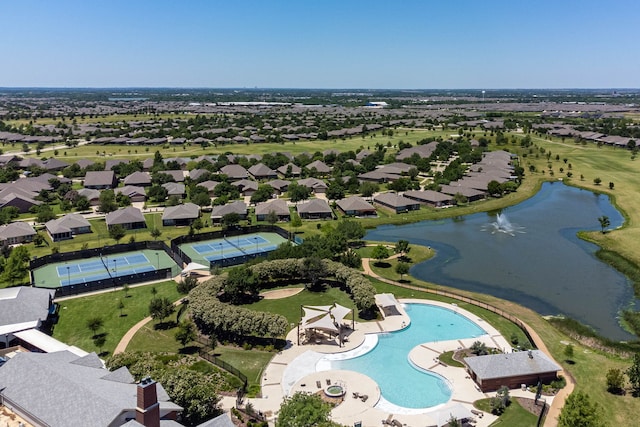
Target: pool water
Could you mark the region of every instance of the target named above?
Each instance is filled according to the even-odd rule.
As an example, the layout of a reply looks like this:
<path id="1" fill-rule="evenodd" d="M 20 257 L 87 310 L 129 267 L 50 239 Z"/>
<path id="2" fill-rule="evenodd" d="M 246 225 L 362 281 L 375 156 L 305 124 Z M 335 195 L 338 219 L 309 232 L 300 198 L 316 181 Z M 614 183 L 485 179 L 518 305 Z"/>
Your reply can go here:
<path id="1" fill-rule="evenodd" d="M 426 304 L 406 304 L 405 309 L 411 320 L 411 324 L 401 331 L 379 334 L 377 345 L 367 353 L 351 359 L 331 361 L 331 369 L 350 370 L 365 374 L 377 382 L 383 398 L 394 405 L 406 408 L 428 408 L 447 402 L 450 398 L 452 392 L 445 378 L 436 374 L 422 370 L 411 363 L 408 355 L 413 348 L 423 343 L 478 337 L 487 334 L 484 330 L 465 317 L 447 308 Z"/>

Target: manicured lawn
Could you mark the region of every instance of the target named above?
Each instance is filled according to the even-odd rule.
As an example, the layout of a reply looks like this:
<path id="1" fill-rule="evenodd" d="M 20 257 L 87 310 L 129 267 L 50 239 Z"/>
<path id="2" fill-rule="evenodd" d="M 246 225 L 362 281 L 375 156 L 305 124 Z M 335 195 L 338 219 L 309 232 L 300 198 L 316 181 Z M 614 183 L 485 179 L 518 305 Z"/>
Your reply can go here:
<path id="1" fill-rule="evenodd" d="M 166 297 L 173 301 L 179 300 L 181 296 L 176 289 L 176 284 L 173 280 L 156 284 L 129 288 L 127 298 L 123 290 L 112 291 L 95 295 L 81 297 L 60 302 L 60 319 L 54 330 L 53 336 L 64 343 L 77 346 L 86 351 L 100 351 L 93 343 L 92 337 L 93 333 L 87 326 L 87 319 L 97 316 L 102 318 L 105 326 L 97 333 L 106 333 L 106 341 L 102 351 L 111 353 L 124 334 L 134 325 L 148 315 L 148 309 L 149 303 L 153 296 L 151 291 L 152 287 L 156 288 L 158 297 Z M 123 302 L 125 306 L 122 318 L 118 307 L 119 300 Z"/>
<path id="2" fill-rule="evenodd" d="M 463 368 L 465 365 L 458 361 L 454 359 L 453 358 L 454 351 L 449 351 L 443 353 L 438 356 L 439 360 L 446 364 L 450 366 Z"/>
<path id="3" fill-rule="evenodd" d="M 499 418 L 490 426 L 514 426 L 523 427 L 536 426 L 538 417 L 526 410 L 514 399 L 512 399 L 510 404 Z M 489 399 L 484 399 L 475 403 L 476 407 L 486 412 L 490 412 L 490 408 Z"/>

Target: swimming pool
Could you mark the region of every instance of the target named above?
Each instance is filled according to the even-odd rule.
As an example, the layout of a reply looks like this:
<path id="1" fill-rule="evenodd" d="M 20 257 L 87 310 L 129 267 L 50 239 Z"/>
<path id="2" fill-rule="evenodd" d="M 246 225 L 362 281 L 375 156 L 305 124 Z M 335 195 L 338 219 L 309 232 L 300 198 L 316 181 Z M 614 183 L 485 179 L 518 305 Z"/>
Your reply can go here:
<path id="1" fill-rule="evenodd" d="M 409 352 L 418 345 L 430 342 L 455 340 L 482 336 L 488 333 L 470 320 L 454 311 L 436 305 L 411 303 L 405 305 L 405 309 L 411 320 L 410 325 L 402 330 L 390 333 L 377 334 L 377 344 L 370 351 L 350 359 L 341 360 L 328 356 L 332 369 L 351 370 L 367 375 L 377 382 L 384 400 L 396 406 L 407 408 L 428 408 L 447 402 L 451 397 L 452 391 L 446 379 L 439 375 L 417 368 L 409 359 Z"/>

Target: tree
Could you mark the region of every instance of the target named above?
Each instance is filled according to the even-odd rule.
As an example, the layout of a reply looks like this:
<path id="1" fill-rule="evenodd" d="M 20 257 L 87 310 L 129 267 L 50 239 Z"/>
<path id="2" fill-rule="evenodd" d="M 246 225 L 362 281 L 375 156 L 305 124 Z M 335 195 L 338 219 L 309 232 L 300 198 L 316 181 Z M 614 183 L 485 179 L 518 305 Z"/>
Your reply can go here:
<path id="1" fill-rule="evenodd" d="M 602 421 L 601 410 L 599 406 L 596 402 L 592 402 L 588 395 L 582 392 L 574 392 L 566 399 L 565 404 L 558 419 L 558 427 L 602 427 L 603 423 Z"/>
<path id="2" fill-rule="evenodd" d="M 99 202 L 98 209 L 100 212 L 107 213 L 114 211 L 118 209 L 118 205 L 116 201 L 115 195 L 113 190 L 102 190 L 99 197 Z"/>
<path id="3" fill-rule="evenodd" d="M 276 427 L 303 427 L 318 426 L 327 427 L 336 425 L 329 420 L 331 408 L 329 404 L 324 402 L 318 395 L 311 395 L 304 393 L 298 392 L 293 395 L 285 399 L 281 405 L 276 423 Z"/>
<path id="4" fill-rule="evenodd" d="M 300 274 L 311 282 L 312 288 L 316 285 L 319 279 L 326 274 L 326 270 L 323 261 L 319 257 L 315 256 L 311 256 L 304 259 L 300 270 Z"/>
<path id="5" fill-rule="evenodd" d="M 37 212 L 36 219 L 37 222 L 44 223 L 56 218 L 56 216 L 51 207 L 47 205 L 40 205 L 42 206 L 38 206 L 36 212 Z"/>
<path id="6" fill-rule="evenodd" d="M 162 235 L 162 231 L 159 228 L 155 227 L 150 230 L 150 234 L 153 239 L 156 240 Z"/>
<path id="7" fill-rule="evenodd" d="M 93 342 L 95 346 L 99 348 L 99 354 L 102 354 L 102 349 L 104 346 L 106 342 L 106 334 L 98 334 L 100 335 L 95 335 L 93 338 Z"/>
<path id="8" fill-rule="evenodd" d="M 409 246 L 409 241 L 400 239 L 396 244 L 394 248 L 394 253 L 399 254 L 403 257 L 408 253 L 410 249 Z"/>
<path id="9" fill-rule="evenodd" d="M 229 270 L 228 275 L 225 280 L 222 288 L 225 298 L 234 304 L 241 303 L 246 295 L 256 296 L 258 292 L 258 283 L 251 269 L 250 269 L 245 265 L 240 265 Z"/>
<path id="10" fill-rule="evenodd" d="M 91 330 L 93 332 L 93 336 L 95 337 L 97 333 L 97 331 L 101 329 L 103 327 L 104 323 L 103 319 L 98 316 L 94 316 L 87 319 L 86 324 L 87 328 Z"/>
<path id="11" fill-rule="evenodd" d="M 635 353 L 633 357 L 633 361 L 631 366 L 627 369 L 626 373 L 632 390 L 633 395 L 637 397 L 640 395 L 640 353 Z"/>
<path id="12" fill-rule="evenodd" d="M 278 222 L 278 215 L 272 210 L 273 211 L 269 211 L 266 216 L 265 219 L 268 223 L 272 225 Z"/>
<path id="13" fill-rule="evenodd" d="M 624 390 L 625 380 L 622 370 L 615 368 L 613 368 L 608 371 L 606 375 L 607 391 L 614 394 L 622 394 L 623 390 Z"/>
<path id="14" fill-rule="evenodd" d="M 326 194 L 327 199 L 332 200 L 338 200 L 344 198 L 345 194 L 345 190 L 341 183 L 336 180 L 332 180 L 329 184 L 325 194 Z"/>
<path id="15" fill-rule="evenodd" d="M 597 177 L 593 180 L 593 181 L 595 185 L 600 185 L 602 181 L 601 178 Z"/>
<path id="16" fill-rule="evenodd" d="M 401 281 L 403 276 L 403 275 L 408 273 L 410 267 L 408 263 L 403 262 L 399 262 L 396 266 L 395 271 L 400 275 Z"/>
<path id="17" fill-rule="evenodd" d="M 273 193 L 273 189 L 270 185 L 266 184 L 260 184 L 257 189 L 252 195 L 250 199 L 252 203 L 257 203 L 264 202 L 272 198 Z"/>
<path id="18" fill-rule="evenodd" d="M 45 240 L 43 236 L 39 233 L 37 233 L 33 238 L 33 242 L 35 246 L 40 246 L 44 244 Z"/>
<path id="19" fill-rule="evenodd" d="M 386 246 L 380 244 L 375 247 L 374 248 L 371 254 L 371 257 L 375 259 L 379 262 L 389 257 L 389 251 Z"/>
<path id="20" fill-rule="evenodd" d="M 117 308 L 119 309 L 120 313 L 120 317 L 123 317 L 123 313 L 122 311 L 125 307 L 125 306 L 124 302 L 120 299 L 118 301 Z"/>
<path id="21" fill-rule="evenodd" d="M 9 256 L 4 263 L 4 270 L 2 273 L 2 279 L 13 284 L 18 280 L 22 280 L 28 272 L 30 256 L 28 249 L 24 246 L 18 246 L 12 250 Z"/>
<path id="22" fill-rule="evenodd" d="M 115 224 L 109 228 L 109 234 L 111 238 L 115 240 L 116 244 L 117 243 L 125 236 L 126 232 L 126 231 L 123 226 L 119 224 Z"/>
<path id="23" fill-rule="evenodd" d="M 86 197 L 82 196 L 79 196 L 75 202 L 75 208 L 79 211 L 85 211 L 89 209 L 91 205 L 89 201 Z"/>
<path id="24" fill-rule="evenodd" d="M 198 282 L 196 277 L 194 276 L 186 276 L 178 283 L 177 288 L 178 292 L 182 294 L 188 294 L 190 290 L 194 288 L 197 286 Z"/>
<path id="25" fill-rule="evenodd" d="M 240 222 L 240 215 L 237 213 L 234 212 L 223 215 L 221 219 L 221 222 L 225 228 L 228 228 L 237 224 Z"/>
<path id="26" fill-rule="evenodd" d="M 607 227 L 609 227 L 610 223 L 609 217 L 604 215 L 600 217 L 598 217 L 599 224 L 600 222 L 601 230 L 602 234 L 604 234 Z"/>
<path id="27" fill-rule="evenodd" d="M 567 361 L 570 362 L 573 360 L 574 354 L 574 349 L 573 345 L 569 344 L 568 344 L 565 346 L 564 353 L 565 356 Z"/>
<path id="28" fill-rule="evenodd" d="M 496 393 L 496 395 L 490 399 L 490 404 L 493 414 L 497 415 L 501 415 L 510 404 L 510 400 L 509 389 L 505 386 L 501 386 Z"/>
<path id="29" fill-rule="evenodd" d="M 161 323 L 174 312 L 175 307 L 168 298 L 155 297 L 150 301 L 149 308 L 149 312 L 151 317 L 155 320 L 159 320 Z"/>
<path id="30" fill-rule="evenodd" d="M 614 182 L 609 182 L 609 189 L 612 190 L 613 190 L 615 185 Z"/>
<path id="31" fill-rule="evenodd" d="M 187 320 L 182 322 L 178 325 L 178 329 L 175 334 L 175 339 L 182 345 L 183 349 L 185 346 L 196 338 L 196 331 L 195 326 L 192 322 Z"/>
<path id="32" fill-rule="evenodd" d="M 291 201 L 295 203 L 299 201 L 308 199 L 311 193 L 311 188 L 298 184 L 294 182 L 289 185 L 287 192 L 289 197 Z"/>
<path id="33" fill-rule="evenodd" d="M 339 234 L 349 241 L 358 240 L 362 239 L 366 233 L 365 229 L 359 221 L 347 219 L 342 219 L 344 220 L 339 221 L 335 229 L 335 233 Z"/>
<path id="34" fill-rule="evenodd" d="M 123 290 L 125 294 L 125 298 L 126 298 L 130 297 L 128 296 L 128 292 L 130 288 L 128 284 L 124 283 L 126 284 L 123 284 L 122 289 Z"/>
<path id="35" fill-rule="evenodd" d="M 362 196 L 365 197 L 370 197 L 375 193 L 379 191 L 379 186 L 377 183 L 369 182 L 363 182 L 360 186 L 359 190 Z"/>
<path id="36" fill-rule="evenodd" d="M 491 180 L 487 185 L 487 190 L 490 195 L 497 196 L 501 196 L 502 194 L 502 188 L 499 182 L 495 180 Z"/>

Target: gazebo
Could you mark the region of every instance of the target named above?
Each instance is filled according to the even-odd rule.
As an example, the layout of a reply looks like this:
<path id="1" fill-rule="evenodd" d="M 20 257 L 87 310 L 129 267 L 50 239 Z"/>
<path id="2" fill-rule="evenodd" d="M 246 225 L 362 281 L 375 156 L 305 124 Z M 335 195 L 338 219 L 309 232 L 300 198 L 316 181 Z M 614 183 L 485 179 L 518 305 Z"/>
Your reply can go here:
<path id="1" fill-rule="evenodd" d="M 299 346 L 300 330 L 301 326 L 305 330 L 320 330 L 329 333 L 330 336 L 335 333 L 339 338 L 339 345 L 342 346 L 342 332 L 344 318 L 353 310 L 335 303 L 333 305 L 323 306 L 301 306 L 302 318 L 298 326 L 298 344 Z M 352 330 L 355 325 L 355 321 L 352 315 Z"/>

